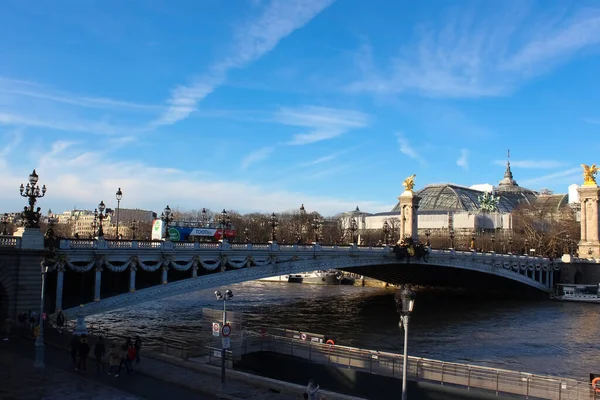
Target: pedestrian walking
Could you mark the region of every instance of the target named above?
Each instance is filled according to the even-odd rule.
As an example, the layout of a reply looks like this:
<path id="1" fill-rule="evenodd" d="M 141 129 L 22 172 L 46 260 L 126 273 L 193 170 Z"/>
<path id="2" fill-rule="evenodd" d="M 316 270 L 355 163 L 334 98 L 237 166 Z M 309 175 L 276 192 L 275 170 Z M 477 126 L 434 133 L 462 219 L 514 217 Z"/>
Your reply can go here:
<path id="1" fill-rule="evenodd" d="M 108 374 L 112 376 L 116 377 L 120 376 L 118 370 L 120 369 L 121 355 L 118 349 L 114 343 L 111 346 L 108 356 L 109 366 L 109 370 Z"/>
<path id="2" fill-rule="evenodd" d="M 78 335 L 73 335 L 73 336 L 70 342 L 69 347 L 70 352 L 72 361 L 72 367 L 77 370 L 78 366 L 78 356 L 80 339 Z"/>
<path id="3" fill-rule="evenodd" d="M 83 371 L 81 372 L 86 372 L 87 357 L 88 357 L 90 350 L 88 340 L 86 335 L 82 335 L 79 346 L 79 355 L 78 370 Z"/>
<path id="4" fill-rule="evenodd" d="M 96 361 L 97 369 L 97 373 L 104 372 L 105 370 L 105 366 L 102 360 L 106 352 L 105 344 L 104 340 L 102 336 L 100 336 L 94 348 L 94 353 Z"/>
<path id="5" fill-rule="evenodd" d="M 140 352 L 142 345 L 142 341 L 140 337 L 141 336 L 136 336 L 135 343 L 134 341 L 134 346 L 136 353 L 136 359 L 135 357 L 136 364 L 139 364 L 140 362 Z"/>
<path id="6" fill-rule="evenodd" d="M 118 369 L 118 374 L 120 374 L 121 368 L 124 365 L 128 373 L 132 373 L 132 367 L 131 363 L 128 358 L 128 352 L 129 348 L 127 344 L 129 342 L 129 346 L 133 347 L 133 344 L 128 340 L 129 341 L 125 344 L 121 346 L 120 356 L 121 360 Z"/>
<path id="7" fill-rule="evenodd" d="M 65 317 L 62 311 L 63 310 L 59 310 L 57 315 L 56 322 L 58 332 L 62 334 L 62 330 L 64 326 L 65 321 Z"/>
<path id="8" fill-rule="evenodd" d="M 315 384 L 315 382 L 313 379 L 309 379 L 309 382 L 307 386 L 306 392 L 308 395 L 308 399 L 311 400 L 319 400 L 319 385 Z"/>
<path id="9" fill-rule="evenodd" d="M 128 373 L 133 373 L 133 363 L 136 359 L 136 350 L 133 344 L 131 343 L 128 348 L 127 351 L 127 355 L 126 368 L 128 365 Z"/>

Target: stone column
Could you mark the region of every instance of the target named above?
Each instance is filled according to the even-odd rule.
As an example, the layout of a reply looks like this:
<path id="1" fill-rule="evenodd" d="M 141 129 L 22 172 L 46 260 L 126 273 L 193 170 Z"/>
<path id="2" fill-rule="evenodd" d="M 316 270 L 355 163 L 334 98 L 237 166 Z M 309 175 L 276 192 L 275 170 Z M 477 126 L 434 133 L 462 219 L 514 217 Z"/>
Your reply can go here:
<path id="1" fill-rule="evenodd" d="M 578 246 L 579 250 L 579 256 L 583 258 L 590 257 L 600 257 L 600 240 L 599 208 L 600 188 L 595 184 L 589 184 L 579 187 L 578 191 L 581 203 L 581 239 Z"/>
<path id="2" fill-rule="evenodd" d="M 406 190 L 398 197 L 401 206 L 400 225 L 400 238 L 398 244 L 405 238 L 409 237 L 416 241 L 418 240 L 418 219 L 417 212 L 420 199 L 412 190 Z"/>
<path id="3" fill-rule="evenodd" d="M 101 287 L 101 277 L 102 267 L 98 265 L 95 269 L 95 278 L 94 297 L 94 301 L 100 301 Z"/>
<path id="4" fill-rule="evenodd" d="M 55 312 L 57 312 L 62 309 L 63 290 L 64 282 L 64 275 L 65 269 L 64 265 L 61 265 L 57 267 L 57 276 L 56 297 L 56 301 Z"/>
<path id="5" fill-rule="evenodd" d="M 192 268 L 192 276 L 193 278 L 197 278 L 198 274 L 197 276 L 198 270 L 198 266 L 196 265 L 195 264 Z"/>
<path id="6" fill-rule="evenodd" d="M 167 284 L 168 282 L 168 266 L 164 265 L 161 267 L 162 271 L 162 276 L 161 280 L 162 284 Z"/>
<path id="7" fill-rule="evenodd" d="M 135 264 L 133 263 L 132 263 L 129 268 L 130 272 L 129 291 L 130 292 L 135 292 L 136 288 L 135 284 L 136 276 L 136 272 L 137 268 Z"/>

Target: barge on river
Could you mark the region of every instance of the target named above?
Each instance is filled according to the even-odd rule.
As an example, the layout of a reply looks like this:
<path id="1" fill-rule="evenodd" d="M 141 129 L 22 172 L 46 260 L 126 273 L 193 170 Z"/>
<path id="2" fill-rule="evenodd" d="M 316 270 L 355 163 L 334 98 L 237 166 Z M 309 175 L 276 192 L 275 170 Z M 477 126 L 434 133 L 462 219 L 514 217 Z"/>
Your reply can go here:
<path id="1" fill-rule="evenodd" d="M 600 303 L 600 283 L 596 285 L 561 284 L 557 284 L 557 289 L 555 294 L 551 298 L 555 300 L 594 303 Z"/>
<path id="2" fill-rule="evenodd" d="M 354 285 L 354 278 L 343 273 L 344 272 L 333 270 L 318 270 L 320 271 L 307 272 L 295 274 L 277 276 L 259 279 L 261 281 L 291 283 L 298 283 L 322 285 L 338 285 L 342 284 L 349 285 Z"/>

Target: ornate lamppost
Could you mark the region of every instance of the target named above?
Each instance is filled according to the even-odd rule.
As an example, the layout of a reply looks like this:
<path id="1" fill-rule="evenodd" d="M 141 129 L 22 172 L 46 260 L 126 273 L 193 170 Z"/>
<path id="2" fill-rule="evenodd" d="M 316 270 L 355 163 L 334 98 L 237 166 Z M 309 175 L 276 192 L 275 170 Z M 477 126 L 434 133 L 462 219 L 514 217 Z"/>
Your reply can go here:
<path id="1" fill-rule="evenodd" d="M 525 248 L 525 255 L 529 255 L 529 240 L 527 238 L 524 240 Z"/>
<path id="2" fill-rule="evenodd" d="M 357 225 L 356 219 L 354 218 L 353 217 L 350 224 L 350 228 L 351 234 L 352 244 L 356 244 L 355 235 L 356 232 L 358 228 Z"/>
<path id="3" fill-rule="evenodd" d="M 495 235 L 493 232 L 491 235 L 491 251 L 494 252 L 495 252 Z"/>
<path id="4" fill-rule="evenodd" d="M 222 240 L 224 243 L 227 239 L 226 238 L 226 230 L 227 228 L 230 224 L 230 217 L 225 209 L 223 209 L 220 215 L 220 223 L 222 231 Z"/>
<path id="5" fill-rule="evenodd" d="M 169 230 L 169 226 L 170 222 L 172 222 L 173 218 L 171 209 L 170 208 L 168 204 L 161 214 L 161 220 L 163 221 L 164 227 L 164 236 L 163 236 L 166 241 L 170 240 Z"/>
<path id="6" fill-rule="evenodd" d="M 475 243 L 476 237 L 476 232 L 474 229 L 471 234 L 471 241 L 470 246 L 471 250 L 475 251 L 476 249 L 476 241 Z"/>
<path id="7" fill-rule="evenodd" d="M 22 218 L 24 222 L 25 227 L 34 228 L 39 228 L 39 222 L 41 215 L 41 209 L 39 206 L 35 211 L 34 208 L 38 198 L 44 197 L 46 190 L 46 186 L 44 185 L 40 188 L 37 184 L 39 177 L 34 169 L 32 173 L 29 176 L 29 181 L 25 187 L 22 183 L 20 186 L 20 195 L 28 199 L 29 207 L 24 207 L 24 210 L 22 214 Z"/>
<path id="8" fill-rule="evenodd" d="M 450 248 L 453 249 L 454 249 L 454 241 L 455 233 L 453 229 L 450 229 L 449 235 L 450 237 L 451 244 Z"/>
<path id="9" fill-rule="evenodd" d="M 218 300 L 223 300 L 223 318 L 221 331 L 223 335 L 223 338 L 229 336 L 229 332 L 225 332 L 227 324 L 226 313 L 226 301 L 232 299 L 233 295 L 232 291 L 228 288 L 223 295 L 220 291 L 215 291 L 215 295 Z M 225 384 L 226 362 L 226 349 L 225 344 L 223 339 L 221 354 L 222 363 L 221 361 L 221 380 L 222 384 Z"/>
<path id="10" fill-rule="evenodd" d="M 95 209 L 94 213 L 95 217 L 98 221 L 98 230 L 97 235 L 99 238 L 104 236 L 103 229 L 103 223 L 102 221 L 107 218 L 107 214 L 105 212 L 106 207 L 103 201 L 102 200 L 99 204 L 97 209 Z"/>
<path id="11" fill-rule="evenodd" d="M 116 239 L 119 239 L 119 230 L 120 210 L 120 202 L 122 198 L 122 193 L 121 188 L 118 188 L 117 192 L 116 193 L 116 199 L 118 203 L 117 208 L 116 228 L 115 235 Z"/>
<path id="12" fill-rule="evenodd" d="M 243 231 L 244 235 L 245 242 L 248 243 L 250 242 L 249 235 L 250 230 L 249 229 L 248 227 L 245 227 Z"/>
<path id="13" fill-rule="evenodd" d="M 390 227 L 388 221 L 384 221 L 382 230 L 383 230 L 384 237 L 384 241 L 385 245 L 388 245 L 389 243 L 389 237 Z"/>
<path id="14" fill-rule="evenodd" d="M 201 212 L 201 222 L 203 227 L 206 227 L 207 223 L 207 212 L 205 208 L 203 208 Z"/>
<path id="15" fill-rule="evenodd" d="M 278 226 L 278 221 L 277 217 L 275 213 L 272 213 L 270 218 L 270 222 L 269 224 L 271 228 L 271 238 L 272 242 L 276 242 L 276 229 Z"/>
<path id="16" fill-rule="evenodd" d="M 135 232 L 138 228 L 138 222 L 135 220 L 133 220 L 130 225 L 130 229 L 132 233 L 132 240 L 136 240 Z"/>
<path id="17" fill-rule="evenodd" d="M 430 230 L 428 228 L 425 232 L 426 240 L 426 246 L 429 247 L 431 246 L 429 238 L 431 234 Z"/>
<path id="18" fill-rule="evenodd" d="M 300 226 L 298 234 L 298 240 L 301 244 L 302 243 L 305 224 L 306 218 L 306 212 L 305 208 L 303 204 L 302 203 L 299 210 L 300 214 Z"/>
<path id="19" fill-rule="evenodd" d="M 92 229 L 92 233 L 90 235 L 90 239 L 93 239 L 97 234 L 97 229 L 98 225 L 96 217 L 95 217 L 93 221 L 92 221 L 90 225 Z"/>
<path id="20" fill-rule="evenodd" d="M 1 234 L 6 236 L 8 233 L 7 227 L 9 219 L 9 215 L 8 213 L 4 213 L 0 221 L 0 222 L 3 226 L 3 229 Z"/>
<path id="21" fill-rule="evenodd" d="M 407 396 L 406 392 L 407 382 L 407 353 L 408 339 L 409 317 L 413 310 L 416 296 L 415 292 L 411 290 L 407 285 L 402 291 L 397 291 L 395 298 L 397 310 L 400 315 L 399 327 L 404 329 L 404 345 L 403 366 L 402 389 L 402 400 L 406 400 Z"/>
<path id="22" fill-rule="evenodd" d="M 513 238 L 512 234 L 508 236 L 510 237 L 508 239 L 509 249 L 509 253 L 513 254 L 512 253 L 513 249 L 512 244 L 513 246 Z"/>
<path id="23" fill-rule="evenodd" d="M 315 244 L 319 242 L 320 238 L 319 233 L 320 235 L 320 231 L 322 224 L 318 217 L 315 216 L 311 225 L 313 230 L 315 240 Z"/>

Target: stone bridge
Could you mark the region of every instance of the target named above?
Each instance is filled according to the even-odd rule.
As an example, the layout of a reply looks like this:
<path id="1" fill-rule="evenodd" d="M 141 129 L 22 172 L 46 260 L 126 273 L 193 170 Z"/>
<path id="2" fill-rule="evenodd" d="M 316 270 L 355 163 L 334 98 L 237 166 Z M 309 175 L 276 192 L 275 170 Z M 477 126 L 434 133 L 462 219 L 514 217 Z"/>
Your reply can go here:
<path id="1" fill-rule="evenodd" d="M 447 250 L 432 250 L 428 260 L 398 260 L 389 246 L 377 247 L 322 245 L 306 245 L 173 242 L 168 241 L 62 240 L 57 248 L 51 251 L 25 240 L 25 238 L 0 238 L 0 295 L 5 313 L 12 314 L 39 308 L 41 263 L 47 269 L 46 282 L 45 309 L 51 312 L 62 309 L 70 319 L 77 314 L 91 315 L 167 297 L 266 277 L 318 270 L 335 269 L 351 272 L 395 284 L 410 284 L 487 289 L 503 289 L 516 292 L 532 289 L 543 292 L 551 291 L 562 263 L 547 258 Z"/>

